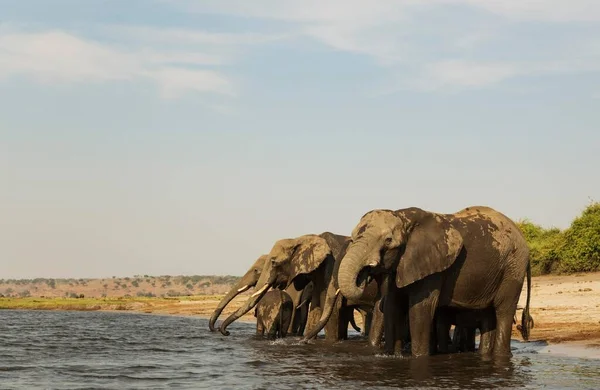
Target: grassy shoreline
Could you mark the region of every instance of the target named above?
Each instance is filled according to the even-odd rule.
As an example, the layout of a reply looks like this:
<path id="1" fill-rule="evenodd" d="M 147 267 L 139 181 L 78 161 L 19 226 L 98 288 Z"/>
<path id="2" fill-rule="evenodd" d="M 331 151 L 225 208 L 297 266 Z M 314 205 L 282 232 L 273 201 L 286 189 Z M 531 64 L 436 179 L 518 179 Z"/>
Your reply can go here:
<path id="1" fill-rule="evenodd" d="M 223 295 L 201 295 L 199 296 L 164 297 L 122 297 L 88 298 L 46 297 L 26 297 L 22 298 L 10 297 L 0 297 L 0 310 L 45 310 L 68 311 L 116 311 L 155 314 L 194 316 L 209 318 Z M 229 315 L 240 307 L 246 296 L 238 296 L 223 312 L 221 317 Z M 253 313 L 248 313 L 240 319 L 246 321 L 254 319 Z"/>

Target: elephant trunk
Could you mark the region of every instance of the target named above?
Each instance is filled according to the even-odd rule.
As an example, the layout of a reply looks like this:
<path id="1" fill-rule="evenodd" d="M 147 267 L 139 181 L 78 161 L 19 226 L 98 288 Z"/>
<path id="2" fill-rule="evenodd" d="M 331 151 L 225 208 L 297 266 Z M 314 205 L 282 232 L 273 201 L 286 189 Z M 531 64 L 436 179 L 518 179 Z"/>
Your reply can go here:
<path id="1" fill-rule="evenodd" d="M 321 317 L 318 323 L 304 335 L 303 341 L 314 339 L 317 335 L 324 327 L 328 321 L 333 311 L 336 306 L 336 302 L 340 291 L 337 287 L 333 280 L 329 284 L 328 289 L 326 295 L 325 304 L 323 308 Z"/>
<path id="2" fill-rule="evenodd" d="M 222 298 L 210 318 L 209 323 L 209 329 L 214 332 L 216 330 L 215 323 L 225 307 L 238 295 L 247 290 L 253 285 L 249 284 L 240 283 L 242 284 L 237 284 L 228 292 L 226 296 Z"/>
<path id="3" fill-rule="evenodd" d="M 358 286 L 357 281 L 361 272 L 369 264 L 366 264 L 366 257 L 369 252 L 368 242 L 364 237 L 351 244 L 342 260 L 341 261 L 338 276 L 338 280 L 340 291 L 348 300 L 358 300 L 363 294 L 366 284 L 366 277 L 361 279 Z"/>
<path id="4" fill-rule="evenodd" d="M 254 293 L 246 302 L 246 303 L 235 312 L 230 315 L 227 319 L 225 319 L 219 328 L 219 330 L 223 335 L 228 336 L 230 333 L 226 329 L 230 324 L 238 319 L 255 307 L 259 300 L 264 296 L 271 286 L 268 284 L 264 284 L 262 288 Z"/>

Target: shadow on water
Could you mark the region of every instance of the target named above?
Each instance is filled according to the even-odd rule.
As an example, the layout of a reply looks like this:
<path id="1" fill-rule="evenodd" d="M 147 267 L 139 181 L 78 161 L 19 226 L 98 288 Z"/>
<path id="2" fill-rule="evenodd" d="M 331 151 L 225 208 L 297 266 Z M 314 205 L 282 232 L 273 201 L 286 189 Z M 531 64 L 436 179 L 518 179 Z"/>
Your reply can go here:
<path id="1" fill-rule="evenodd" d="M 529 365 L 528 358 L 485 361 L 477 353 L 468 353 L 440 355 L 415 359 L 409 357 L 387 356 L 372 348 L 364 340 L 350 340 L 340 343 L 331 344 L 318 340 L 310 345 L 297 344 L 298 339 L 291 338 L 284 340 L 272 341 L 252 339 L 249 344 L 255 349 L 251 355 L 256 358 L 252 363 L 267 367 L 278 365 L 280 370 L 264 372 L 267 377 L 298 376 L 304 377 L 321 386 L 332 386 L 343 385 L 347 388 L 382 387 L 406 388 L 423 387 L 488 389 L 498 387 L 521 388 L 531 381 L 531 376 L 524 367 Z"/>
<path id="2" fill-rule="evenodd" d="M 95 388 L 112 389 L 134 388 L 287 389 L 343 389 L 433 388 L 456 389 L 523 388 L 600 388 L 600 359 L 584 359 L 553 355 L 543 352 L 548 346 L 542 342 L 513 342 L 513 357 L 505 360 L 484 360 L 476 353 L 449 354 L 417 359 L 385 356 L 352 331 L 350 340 L 331 344 L 321 338 L 307 345 L 299 343 L 300 338 L 292 337 L 272 341 L 256 337 L 254 323 L 234 323 L 229 337 L 208 330 L 207 320 L 199 318 L 119 313 L 0 311 L 0 389 L 50 388 L 55 389 Z"/>

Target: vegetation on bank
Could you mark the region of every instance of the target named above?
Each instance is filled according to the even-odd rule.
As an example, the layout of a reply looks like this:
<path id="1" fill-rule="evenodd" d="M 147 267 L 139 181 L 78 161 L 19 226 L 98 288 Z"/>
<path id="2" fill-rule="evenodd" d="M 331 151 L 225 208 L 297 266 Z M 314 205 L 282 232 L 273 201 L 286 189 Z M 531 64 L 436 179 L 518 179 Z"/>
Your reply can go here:
<path id="1" fill-rule="evenodd" d="M 47 278 L 25 279 L 0 279 L 0 297 L 17 297 L 21 298 L 34 297 L 59 298 L 80 298 L 143 297 L 174 297 L 219 294 L 225 293 L 240 278 L 235 276 L 205 276 L 201 275 L 183 276 L 161 276 L 137 275 L 133 277 L 119 277 L 91 279 L 55 279 Z"/>
<path id="2" fill-rule="evenodd" d="M 124 297 L 102 298 L 67 298 L 63 297 L 55 298 L 25 297 L 16 297 L 12 298 L 6 297 L 0 298 L 0 309 L 54 310 L 79 310 L 83 311 L 106 310 L 130 310 L 145 311 L 145 309 L 158 309 L 171 307 L 183 301 L 196 302 L 215 300 L 221 299 L 221 295 L 205 295 L 203 296 L 157 297 Z"/>
<path id="3" fill-rule="evenodd" d="M 540 275 L 554 273 L 566 273 L 600 271 L 600 202 L 591 202 L 567 229 L 561 230 L 557 228 L 544 228 L 526 219 L 517 223 L 529 243 L 533 275 Z"/>

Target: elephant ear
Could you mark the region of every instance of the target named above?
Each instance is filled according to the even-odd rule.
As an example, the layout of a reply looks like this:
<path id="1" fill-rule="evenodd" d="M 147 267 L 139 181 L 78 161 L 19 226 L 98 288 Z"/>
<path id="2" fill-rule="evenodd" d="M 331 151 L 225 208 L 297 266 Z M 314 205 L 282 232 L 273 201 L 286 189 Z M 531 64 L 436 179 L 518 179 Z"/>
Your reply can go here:
<path id="1" fill-rule="evenodd" d="M 294 275 L 307 274 L 316 270 L 325 260 L 331 253 L 330 247 L 324 239 L 316 235 L 306 235 L 298 238 L 299 244 L 293 254 L 291 260 L 292 270 Z"/>
<path id="2" fill-rule="evenodd" d="M 443 271 L 452 265 L 462 249 L 463 241 L 461 234 L 444 219 L 439 216 L 430 215 L 417 222 L 409 236 L 406 247 L 397 267 L 396 284 L 399 289 L 435 273 Z"/>

